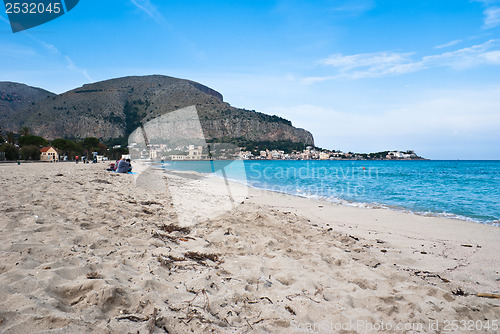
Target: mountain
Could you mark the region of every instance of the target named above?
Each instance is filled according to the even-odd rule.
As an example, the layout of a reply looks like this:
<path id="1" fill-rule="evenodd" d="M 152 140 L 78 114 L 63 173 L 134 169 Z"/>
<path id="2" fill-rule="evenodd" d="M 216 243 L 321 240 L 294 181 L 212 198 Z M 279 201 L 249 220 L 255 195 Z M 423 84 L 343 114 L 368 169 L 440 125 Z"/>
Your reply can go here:
<path id="1" fill-rule="evenodd" d="M 223 101 L 223 96 L 213 89 L 192 81 L 165 76 L 154 75 L 118 78 L 86 85 L 59 95 L 52 96 L 27 105 L 26 109 L 16 114 L 16 122 L 12 125 L 16 130 L 23 126 L 31 127 L 33 133 L 49 139 L 60 138 L 83 138 L 91 136 L 107 140 L 126 137 L 141 124 L 163 114 L 189 106 L 195 105 L 207 141 L 234 138 L 239 138 L 250 141 L 270 141 L 285 140 L 314 146 L 313 136 L 308 131 L 293 127 L 290 121 L 277 116 L 270 116 L 257 112 L 233 107 Z"/>
<path id="2" fill-rule="evenodd" d="M 18 83 L 10 82 L 0 82 L 0 124 L 3 129 L 8 129 L 12 131 L 19 131 L 19 123 L 15 118 L 24 118 L 23 111 L 30 106 L 35 104 L 40 101 L 49 97 L 55 96 L 55 94 L 40 88 L 33 87 Z"/>

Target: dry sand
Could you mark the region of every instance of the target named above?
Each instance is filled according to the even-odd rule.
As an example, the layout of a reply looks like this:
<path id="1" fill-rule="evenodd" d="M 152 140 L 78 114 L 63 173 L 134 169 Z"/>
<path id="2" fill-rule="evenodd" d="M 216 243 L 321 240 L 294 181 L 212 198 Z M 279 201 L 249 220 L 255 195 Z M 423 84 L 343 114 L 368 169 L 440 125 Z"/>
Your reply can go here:
<path id="1" fill-rule="evenodd" d="M 0 196 L 0 333 L 300 333 L 304 332 L 339 333 L 392 332 L 422 333 L 461 332 L 494 332 L 500 321 L 500 299 L 480 298 L 473 293 L 500 293 L 500 228 L 441 218 L 425 217 L 386 210 L 354 208 L 250 189 L 242 204 L 207 220 L 197 216 L 198 207 L 186 205 L 183 210 L 197 219 L 181 225 L 166 184 L 178 182 L 179 175 L 159 175 L 147 170 L 135 183 L 134 176 L 106 172 L 104 164 L 91 165 L 60 163 L 42 164 L 0 165 L 2 192 Z M 217 210 L 222 202 L 218 196 L 200 200 L 204 187 L 196 182 L 185 188 L 188 199 Z M 467 292 L 466 296 L 456 295 L 457 290 Z"/>

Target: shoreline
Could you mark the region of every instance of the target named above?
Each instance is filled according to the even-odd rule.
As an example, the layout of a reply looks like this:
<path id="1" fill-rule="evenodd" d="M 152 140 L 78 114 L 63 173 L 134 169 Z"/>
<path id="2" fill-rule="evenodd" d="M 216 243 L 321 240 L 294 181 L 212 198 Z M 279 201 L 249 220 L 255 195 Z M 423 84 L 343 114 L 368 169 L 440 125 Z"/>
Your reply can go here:
<path id="1" fill-rule="evenodd" d="M 238 183 L 251 188 L 272 192 L 285 195 L 307 199 L 314 199 L 334 204 L 344 205 L 350 207 L 355 207 L 371 209 L 383 209 L 398 212 L 402 212 L 407 214 L 428 217 L 434 217 L 454 220 L 457 221 L 464 221 L 484 225 L 496 227 L 500 227 L 500 220 L 485 221 L 477 218 L 469 217 L 449 212 L 438 212 L 414 210 L 401 206 L 393 205 L 389 205 L 382 203 L 372 203 L 357 201 L 353 201 L 340 198 L 329 198 L 316 195 L 305 195 L 291 193 L 274 189 L 268 189 L 254 185 L 249 184 L 248 180 L 244 181 L 228 178 L 229 181 Z M 198 173 L 205 176 L 209 176 L 212 174 L 192 171 L 192 173 Z M 158 170 L 170 170 L 165 168 L 159 167 Z M 212 175 L 215 177 L 222 177 L 218 175 Z M 189 173 L 191 171 L 185 171 Z M 172 169 L 171 171 L 176 171 Z"/>
<path id="2" fill-rule="evenodd" d="M 366 325 L 411 323 L 420 326 L 413 333 L 443 332 L 446 321 L 465 320 L 484 325 L 500 317 L 500 299 L 481 298 L 477 293 L 499 294 L 500 230 L 492 226 L 434 217 L 425 217 L 387 210 L 357 208 L 260 190 L 215 179 L 162 173 L 145 169 L 140 176 L 106 172 L 104 164 L 26 164 L 0 166 L 0 176 L 5 187 L 0 197 L 0 230 L 3 241 L 0 245 L 0 328 L 1 333 L 49 333 L 53 332 L 102 333 L 128 332 L 151 333 L 177 332 L 260 333 L 303 333 L 308 327 L 327 322 L 336 325 L 362 322 Z M 348 329 L 345 333 L 379 332 L 359 326 Z M 227 190 L 237 201 L 227 206 Z M 186 227 L 180 227 L 182 217 L 196 220 L 185 220 Z M 489 332 L 482 327 L 475 332 Z M 333 331 L 311 331 L 325 334 Z M 218 210 L 215 215 L 202 217 Z"/>
<path id="3" fill-rule="evenodd" d="M 251 185 L 246 185 L 248 187 L 271 192 L 300 198 L 316 200 L 332 204 L 336 204 L 351 207 L 370 209 L 382 209 L 397 212 L 401 212 L 406 214 L 427 217 L 432 217 L 455 220 L 496 227 L 500 227 L 500 220 L 491 221 L 483 221 L 474 218 L 458 215 L 453 213 L 445 212 L 440 213 L 428 211 L 417 211 L 399 206 L 390 206 L 386 204 L 378 203 L 371 203 L 351 201 L 339 198 L 332 199 L 321 197 L 315 195 L 311 196 L 295 194 L 262 188 Z M 235 182 L 239 182 L 236 180 L 229 180 Z"/>

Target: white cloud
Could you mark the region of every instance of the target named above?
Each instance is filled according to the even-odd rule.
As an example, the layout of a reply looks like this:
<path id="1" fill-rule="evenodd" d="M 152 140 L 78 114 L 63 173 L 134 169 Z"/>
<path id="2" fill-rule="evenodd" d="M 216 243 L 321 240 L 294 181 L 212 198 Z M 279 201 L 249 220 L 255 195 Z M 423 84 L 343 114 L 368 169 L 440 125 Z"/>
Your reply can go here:
<path id="1" fill-rule="evenodd" d="M 89 75 L 87 71 L 87 70 L 77 67 L 70 57 L 65 55 L 64 57 L 67 63 L 67 68 L 73 71 L 79 72 L 80 73 L 91 82 L 93 81 L 91 77 Z"/>
<path id="2" fill-rule="evenodd" d="M 437 49 L 445 48 L 453 46 L 462 42 L 462 40 L 458 39 L 460 40 L 454 40 L 444 44 L 433 47 Z"/>
<path id="3" fill-rule="evenodd" d="M 412 70 L 407 66 L 412 64 L 410 57 L 412 53 L 378 52 L 376 53 L 368 53 L 345 56 L 341 54 L 335 54 L 318 62 L 321 64 L 333 67 L 338 69 L 339 73 L 338 77 L 344 77 L 354 79 L 361 78 L 382 76 L 393 73 L 402 73 Z M 314 81 L 320 81 L 320 78 L 315 78 Z"/>
<path id="4" fill-rule="evenodd" d="M 0 16 L 0 20 L 4 22 L 5 23 L 7 23 L 10 27 L 10 23 L 9 20 L 6 19 L 2 16 Z"/>
<path id="5" fill-rule="evenodd" d="M 56 55 L 60 54 L 60 51 L 52 44 L 46 42 L 42 40 L 36 39 L 35 39 L 37 42 L 41 44 L 46 51 L 48 51 L 53 54 L 57 54 Z"/>
<path id="6" fill-rule="evenodd" d="M 339 54 L 335 54 L 327 58 L 320 61 L 322 64 L 340 68 L 344 71 L 347 71 L 352 69 L 361 67 L 380 68 L 380 69 L 393 66 L 393 65 L 403 63 L 408 60 L 411 53 L 377 52 L 379 53 L 369 53 L 346 56 Z"/>
<path id="7" fill-rule="evenodd" d="M 302 83 L 307 85 L 316 83 L 321 82 L 332 80 L 338 78 L 335 76 L 323 76 L 321 77 L 307 77 L 302 79 L 301 82 Z"/>
<path id="8" fill-rule="evenodd" d="M 93 81 L 86 69 L 83 69 L 75 65 L 74 61 L 67 55 L 61 52 L 56 46 L 38 38 L 28 32 L 24 31 L 23 30 L 22 34 L 28 37 L 40 45 L 47 52 L 53 57 L 62 57 L 66 63 L 66 67 L 71 71 L 77 72 L 85 77 L 89 81 Z"/>
<path id="9" fill-rule="evenodd" d="M 473 1 L 482 3 L 484 5 L 485 9 L 483 12 L 484 16 L 484 21 L 483 28 L 486 29 L 494 28 L 500 24 L 500 1 L 498 0 L 473 0 Z"/>
<path id="10" fill-rule="evenodd" d="M 482 44 L 449 52 L 441 53 L 443 54 L 423 57 L 421 61 L 424 68 L 428 68 L 442 66 L 448 66 L 457 69 L 462 69 L 482 65 L 500 65 L 497 57 L 493 56 L 499 51 L 494 49 L 500 47 L 500 40 L 491 40 Z"/>
<path id="11" fill-rule="evenodd" d="M 355 79 L 381 77 L 391 75 L 398 75 L 415 72 L 426 69 L 440 67 L 450 67 L 454 69 L 460 70 L 481 65 L 500 65 L 500 40 L 491 40 L 485 43 L 453 51 L 443 53 L 436 55 L 425 56 L 418 60 L 411 58 L 415 53 L 382 52 L 351 55 L 334 54 L 324 59 L 319 61 L 319 64 L 335 68 L 337 71 L 337 74 L 319 77 L 309 77 L 302 79 L 302 83 L 308 84 L 335 79 Z"/>
<path id="12" fill-rule="evenodd" d="M 485 17 L 484 22 L 484 28 L 489 29 L 489 28 L 493 28 L 499 25 L 500 23 L 500 7 L 490 7 L 492 8 L 487 8 L 484 12 Z"/>
<path id="13" fill-rule="evenodd" d="M 157 22 L 160 23 L 164 22 L 165 20 L 164 18 L 158 10 L 156 6 L 154 6 L 150 0 L 130 0 L 132 4 L 142 11 L 146 13 L 146 14 Z"/>

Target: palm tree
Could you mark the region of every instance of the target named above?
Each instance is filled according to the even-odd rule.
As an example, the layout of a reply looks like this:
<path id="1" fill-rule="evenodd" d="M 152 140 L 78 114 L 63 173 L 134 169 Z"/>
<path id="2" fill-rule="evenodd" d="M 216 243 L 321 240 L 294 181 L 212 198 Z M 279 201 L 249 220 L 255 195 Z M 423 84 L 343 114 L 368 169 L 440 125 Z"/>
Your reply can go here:
<path id="1" fill-rule="evenodd" d="M 30 135 L 31 131 L 31 129 L 27 126 L 23 126 L 20 130 L 20 135 L 22 136 L 26 136 Z"/>

